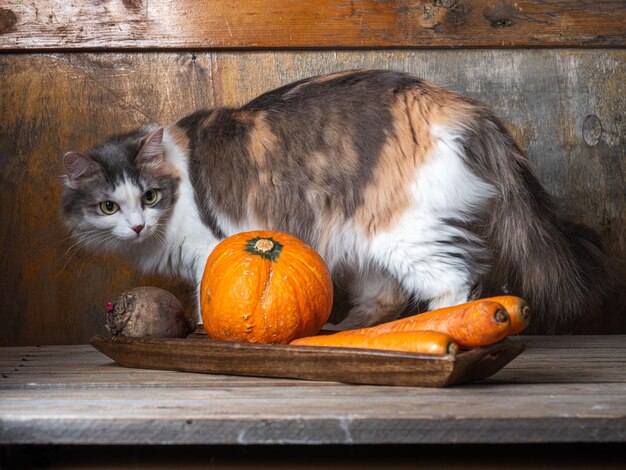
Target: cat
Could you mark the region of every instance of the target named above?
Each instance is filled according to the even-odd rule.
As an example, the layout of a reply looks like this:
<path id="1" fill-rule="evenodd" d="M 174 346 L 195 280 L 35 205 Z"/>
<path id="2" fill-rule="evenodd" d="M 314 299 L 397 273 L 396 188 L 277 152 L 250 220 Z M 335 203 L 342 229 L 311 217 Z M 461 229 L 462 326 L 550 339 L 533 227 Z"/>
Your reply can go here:
<path id="1" fill-rule="evenodd" d="M 300 80 L 261 95 L 239 108 L 202 109 L 164 127 L 152 125 L 117 136 L 82 153 L 68 152 L 62 157 L 65 169 L 62 211 L 65 223 L 86 247 L 121 252 L 145 271 L 180 276 L 198 285 L 209 253 L 222 238 L 247 230 L 268 229 L 290 233 L 318 250 L 333 273 L 347 272 L 351 309 L 339 328 L 364 327 L 397 318 L 408 306 L 421 301 L 429 310 L 454 305 L 479 297 L 504 293 L 525 297 L 534 311 L 531 332 L 552 333 L 565 332 L 586 312 L 599 309 L 606 289 L 608 266 L 599 239 L 591 229 L 558 219 L 552 200 L 532 172 L 529 161 L 500 120 L 482 104 L 409 74 L 386 70 L 353 70 Z"/>

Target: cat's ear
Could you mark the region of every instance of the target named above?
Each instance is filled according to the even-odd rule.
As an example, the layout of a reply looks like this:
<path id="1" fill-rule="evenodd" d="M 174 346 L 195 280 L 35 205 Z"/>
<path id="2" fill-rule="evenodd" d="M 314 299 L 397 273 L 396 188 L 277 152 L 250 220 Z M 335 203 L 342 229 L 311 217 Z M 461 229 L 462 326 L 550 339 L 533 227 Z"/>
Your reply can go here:
<path id="1" fill-rule="evenodd" d="M 163 136 L 164 130 L 162 127 L 149 135 L 145 140 L 136 158 L 135 162 L 137 166 L 152 165 L 159 165 L 164 161 L 163 142 Z"/>
<path id="2" fill-rule="evenodd" d="M 93 181 L 102 175 L 102 169 L 98 163 L 92 159 L 82 154 L 75 152 L 68 152 L 63 157 L 64 166 L 68 177 L 67 181 L 70 187 L 74 189 Z"/>

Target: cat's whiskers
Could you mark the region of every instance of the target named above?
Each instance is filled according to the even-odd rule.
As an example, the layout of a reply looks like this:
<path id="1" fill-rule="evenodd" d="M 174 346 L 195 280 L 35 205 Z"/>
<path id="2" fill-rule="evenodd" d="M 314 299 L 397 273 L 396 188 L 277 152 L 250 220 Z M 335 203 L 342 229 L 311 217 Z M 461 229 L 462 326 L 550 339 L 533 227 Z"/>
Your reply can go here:
<path id="1" fill-rule="evenodd" d="M 93 235 L 89 240 L 85 240 L 83 247 L 86 251 L 92 244 L 96 244 L 101 252 L 105 254 L 115 250 L 111 250 L 111 245 L 117 242 L 116 238 L 111 236 L 106 232 L 101 232 L 103 233 Z M 83 269 L 88 259 L 87 256 L 82 259 L 82 262 L 79 268 L 78 277 L 80 278 Z"/>
<path id="2" fill-rule="evenodd" d="M 79 259 L 84 262 L 85 260 L 89 259 L 89 249 L 94 246 L 102 247 L 101 242 L 105 241 L 105 237 L 102 235 L 93 234 L 89 239 L 81 239 L 72 247 L 72 251 L 68 253 L 69 257 L 68 262 L 70 261 L 72 256 L 78 255 L 80 253 L 84 254 Z"/>
<path id="3" fill-rule="evenodd" d="M 102 242 L 110 238 L 109 234 L 99 229 L 95 229 L 82 232 L 76 236 L 76 241 L 68 249 L 64 255 L 66 259 L 65 265 L 60 270 L 64 271 L 75 256 L 76 255 L 81 252 L 85 253 L 87 255 L 78 258 L 78 268 L 76 277 L 77 282 L 81 277 L 82 272 L 87 260 L 91 257 L 87 254 L 89 247 L 96 243 L 102 246 Z"/>
<path id="4" fill-rule="evenodd" d="M 63 260 L 65 263 L 61 268 L 61 270 L 65 270 L 74 256 L 83 249 L 90 245 L 90 237 L 98 237 L 103 236 L 102 229 L 92 229 L 76 233 L 65 238 L 61 241 L 64 242 L 73 239 L 74 242 L 65 250 L 65 252 L 60 254 L 55 262 L 58 267 Z M 58 243 L 57 249 L 60 248 L 61 243 Z"/>
<path id="5" fill-rule="evenodd" d="M 60 239 L 53 243 L 52 245 L 55 249 L 59 249 L 64 242 L 65 244 L 68 240 L 72 240 L 75 239 L 77 235 L 74 233 L 72 233 L 67 236 Z"/>
<path id="6" fill-rule="evenodd" d="M 68 264 L 76 249 L 75 247 L 79 242 L 74 235 L 69 235 L 71 236 L 66 237 L 54 244 L 54 252 L 56 253 L 56 257 L 54 261 L 54 265 L 62 270 L 62 271 L 66 269 Z M 70 247 L 64 248 L 62 245 L 67 243 L 71 241 Z M 63 261 L 65 263 L 62 265 Z"/>
<path id="7" fill-rule="evenodd" d="M 156 230 L 153 235 L 153 236 L 159 243 L 161 247 L 161 249 L 165 251 L 167 247 L 165 236 L 162 231 Z"/>
<path id="8" fill-rule="evenodd" d="M 165 233 L 167 228 L 168 222 L 173 211 L 173 205 L 164 210 L 158 220 L 154 226 L 154 230 L 151 236 L 156 239 L 159 243 L 162 250 L 165 251 L 167 250 L 167 238 Z"/>

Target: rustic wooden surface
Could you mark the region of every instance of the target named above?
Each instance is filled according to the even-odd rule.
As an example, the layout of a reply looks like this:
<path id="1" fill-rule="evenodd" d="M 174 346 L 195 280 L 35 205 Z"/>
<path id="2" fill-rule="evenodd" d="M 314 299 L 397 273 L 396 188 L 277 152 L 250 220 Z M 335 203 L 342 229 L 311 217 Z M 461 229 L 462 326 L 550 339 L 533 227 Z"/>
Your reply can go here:
<path id="1" fill-rule="evenodd" d="M 93 2 L 52 0 L 34 3 L 17 0 L 3 0 L 0 4 L 0 49 L 8 50 L 41 49 L 121 49 L 246 48 L 323 47 L 330 48 L 351 47 L 445 47 L 476 46 L 487 47 L 522 46 L 626 46 L 624 27 L 626 20 L 626 6 L 622 0 L 583 1 L 530 0 L 526 1 L 478 0 L 398 0 L 394 2 L 370 0 L 276 0 L 269 2 L 262 0 L 228 0 L 199 2 L 192 0 L 112 0 Z"/>
<path id="2" fill-rule="evenodd" d="M 0 207 L 2 217 L 0 232 L 0 318 L 0 346 L 86 343 L 92 335 L 103 333 L 104 304 L 119 293 L 139 285 L 155 285 L 172 290 L 190 311 L 193 307 L 193 286 L 140 275 L 119 257 L 87 254 L 73 247 L 59 216 L 61 156 L 67 150 L 82 150 L 109 135 L 151 122 L 170 122 L 202 106 L 240 104 L 267 90 L 303 77 L 351 68 L 374 67 L 405 70 L 487 102 L 503 118 L 535 164 L 538 175 L 570 219 L 590 225 L 599 231 L 619 278 L 626 281 L 626 99 L 623 82 L 626 75 L 626 49 L 591 50 L 531 50 L 350 51 L 286 52 L 225 52 L 4 54 L 0 55 Z M 585 333 L 626 333 L 626 287 L 620 288 L 601 319 L 585 313 L 577 331 Z"/>
<path id="3" fill-rule="evenodd" d="M 44 443 L 69 444 L 260 444 L 451 443 L 626 442 L 626 336 L 570 336 L 566 337 L 528 337 L 526 351 L 497 374 L 483 382 L 441 389 L 404 387 L 344 385 L 332 382 L 317 382 L 158 371 L 122 368 L 89 346 L 63 346 L 0 348 L 0 444 Z"/>
<path id="4" fill-rule="evenodd" d="M 344 348 L 242 343 L 214 341 L 194 335 L 187 339 L 132 338 L 119 337 L 113 338 L 98 336 L 91 339 L 91 345 L 124 367 L 278 378 L 290 378 L 360 384 L 433 387 L 441 387 L 472 382 L 491 376 L 520 354 L 524 348 L 523 342 L 505 340 L 490 346 L 463 351 L 456 355 L 434 355 Z"/>

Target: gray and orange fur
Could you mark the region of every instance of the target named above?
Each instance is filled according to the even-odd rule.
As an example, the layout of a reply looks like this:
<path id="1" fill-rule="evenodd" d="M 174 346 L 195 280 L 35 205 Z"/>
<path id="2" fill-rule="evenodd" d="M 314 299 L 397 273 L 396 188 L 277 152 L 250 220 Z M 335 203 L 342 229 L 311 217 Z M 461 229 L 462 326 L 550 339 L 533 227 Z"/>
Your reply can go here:
<path id="1" fill-rule="evenodd" d="M 412 302 L 422 302 L 432 309 L 504 292 L 524 297 L 535 310 L 531 332 L 566 332 L 581 315 L 602 305 L 608 268 L 598 240 L 591 230 L 561 221 L 556 215 L 550 198 L 533 174 L 525 156 L 501 122 L 483 105 L 409 75 L 393 71 L 361 70 L 300 80 L 262 95 L 239 108 L 200 110 L 166 127 L 149 127 L 116 137 L 81 154 L 72 151 L 63 157 L 67 174 L 63 201 L 64 219 L 85 245 L 122 251 L 147 271 L 161 271 L 199 283 L 209 252 L 226 236 L 251 229 L 269 229 L 290 233 L 316 248 L 333 272 L 347 272 L 352 308 L 340 327 L 367 326 L 396 318 Z M 107 216 L 100 208 L 103 201 L 114 204 L 118 210 Z M 156 203 L 144 203 L 149 190 L 158 196 Z"/>

